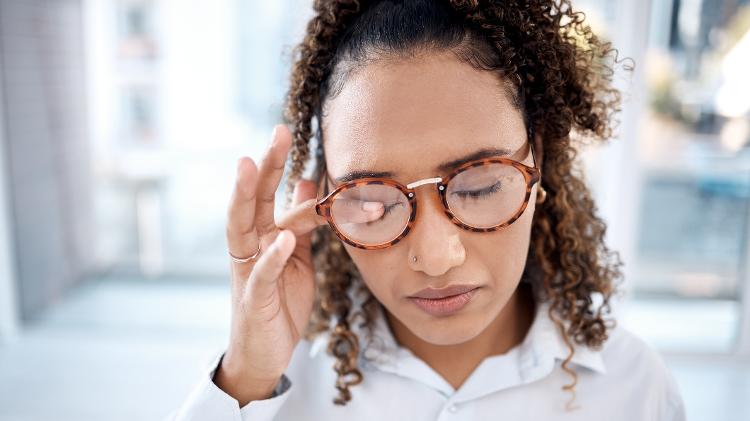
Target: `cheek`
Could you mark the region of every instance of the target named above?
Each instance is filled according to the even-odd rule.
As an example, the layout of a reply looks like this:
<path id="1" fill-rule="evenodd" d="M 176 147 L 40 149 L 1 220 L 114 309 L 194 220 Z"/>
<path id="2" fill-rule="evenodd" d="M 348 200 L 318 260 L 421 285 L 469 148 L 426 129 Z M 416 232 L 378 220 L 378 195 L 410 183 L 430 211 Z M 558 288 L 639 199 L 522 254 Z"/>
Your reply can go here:
<path id="1" fill-rule="evenodd" d="M 364 250 L 344 244 L 345 249 L 358 269 L 362 277 L 363 281 L 366 285 L 379 301 L 387 303 L 395 286 L 396 273 L 403 273 L 403 266 L 404 262 L 398 258 L 398 254 L 393 249 L 377 250 Z"/>
<path id="2" fill-rule="evenodd" d="M 520 279 L 526 263 L 530 241 L 531 226 L 533 219 L 534 206 L 531 202 L 519 219 L 509 226 L 499 231 L 479 237 L 472 245 L 472 251 L 478 255 L 479 261 L 483 262 L 490 273 L 496 287 L 503 289 L 514 289 Z"/>

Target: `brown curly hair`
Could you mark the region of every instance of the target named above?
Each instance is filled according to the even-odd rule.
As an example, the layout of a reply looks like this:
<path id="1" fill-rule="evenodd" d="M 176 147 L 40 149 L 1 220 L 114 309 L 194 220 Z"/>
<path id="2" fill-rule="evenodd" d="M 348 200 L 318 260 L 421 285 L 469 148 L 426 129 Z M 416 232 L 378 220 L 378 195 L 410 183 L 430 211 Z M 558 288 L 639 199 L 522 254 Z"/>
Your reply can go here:
<path id="1" fill-rule="evenodd" d="M 531 285 L 536 302 L 549 302 L 549 317 L 557 324 L 570 352 L 561 367 L 574 379 L 562 388 L 574 392 L 578 376 L 568 365 L 575 351 L 571 341 L 594 348 L 601 347 L 615 321 L 609 319 L 609 302 L 622 275 L 619 255 L 607 247 L 604 240 L 606 227 L 576 164 L 576 142 L 608 140 L 620 105 L 620 93 L 611 84 L 618 53 L 610 44 L 599 39 L 584 22 L 584 14 L 573 10 L 569 0 L 486 0 L 400 1 L 314 0 L 314 15 L 307 25 L 304 40 L 293 49 L 293 66 L 283 115 L 294 136 L 287 166 L 287 201 L 311 158 L 317 163 L 312 178 L 319 183 L 324 165 L 321 128 L 325 102 L 338 94 L 351 68 L 384 57 L 404 57 L 418 52 L 451 51 L 475 68 L 495 72 L 507 82 L 515 103 L 528 126 L 541 137 L 543 185 L 548 193 L 545 201 L 536 207 L 527 263 L 522 280 Z M 343 405 L 352 398 L 349 388 L 364 379 L 357 365 L 360 346 L 359 338 L 349 328 L 357 315 L 363 318 L 361 326 L 371 330 L 380 305 L 361 280 L 360 274 L 341 243 L 327 225 L 313 231 L 313 257 L 316 270 L 316 300 L 305 338 L 310 340 L 322 332 L 331 331 L 327 350 L 335 359 L 339 395 L 333 403 Z M 351 293 L 364 294 L 362 309 L 352 309 Z"/>

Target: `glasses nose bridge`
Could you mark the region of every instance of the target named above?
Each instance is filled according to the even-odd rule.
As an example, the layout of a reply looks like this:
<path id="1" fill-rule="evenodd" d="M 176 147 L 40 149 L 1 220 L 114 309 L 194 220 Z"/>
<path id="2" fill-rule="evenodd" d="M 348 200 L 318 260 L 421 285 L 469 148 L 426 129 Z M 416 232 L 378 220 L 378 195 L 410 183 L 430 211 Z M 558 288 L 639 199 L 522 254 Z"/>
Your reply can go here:
<path id="1" fill-rule="evenodd" d="M 406 185 L 408 189 L 412 190 L 422 185 L 431 184 L 437 184 L 443 181 L 443 177 L 433 177 L 431 178 L 427 178 L 415 181 Z M 409 192 L 409 197 L 413 197 L 414 192 Z M 444 186 L 439 186 L 439 189 L 442 190 Z"/>

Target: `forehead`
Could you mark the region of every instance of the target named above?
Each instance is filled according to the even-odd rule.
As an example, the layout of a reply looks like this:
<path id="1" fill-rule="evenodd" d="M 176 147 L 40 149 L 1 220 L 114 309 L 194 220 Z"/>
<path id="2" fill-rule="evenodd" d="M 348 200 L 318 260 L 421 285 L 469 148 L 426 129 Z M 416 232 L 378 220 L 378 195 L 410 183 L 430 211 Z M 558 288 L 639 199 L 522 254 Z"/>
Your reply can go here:
<path id="1" fill-rule="evenodd" d="M 450 52 L 400 60 L 377 61 L 362 68 L 350 75 L 338 96 L 328 101 L 322 127 L 326 165 L 332 177 L 356 170 L 389 171 L 405 176 L 428 173 L 437 165 L 481 148 L 494 147 L 516 150 L 526 141 L 526 133 L 521 113 L 513 106 L 497 73 L 478 70 L 458 60 Z"/>

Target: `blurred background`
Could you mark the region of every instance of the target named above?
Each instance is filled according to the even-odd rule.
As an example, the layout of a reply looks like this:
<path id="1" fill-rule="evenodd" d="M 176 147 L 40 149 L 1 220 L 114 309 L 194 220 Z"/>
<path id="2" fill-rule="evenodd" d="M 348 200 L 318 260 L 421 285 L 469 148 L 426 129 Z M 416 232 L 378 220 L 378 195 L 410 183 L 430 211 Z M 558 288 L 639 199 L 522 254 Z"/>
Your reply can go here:
<path id="1" fill-rule="evenodd" d="M 226 345 L 229 323 L 229 276 L 224 234 L 225 216 L 238 157 L 246 154 L 258 160 L 269 139 L 273 124 L 280 122 L 292 46 L 299 41 L 312 8 L 309 0 L 252 1 L 248 0 L 0 0 L 0 420 L 105 420 L 159 419 L 182 402 L 212 356 Z M 585 147 L 581 152 L 586 175 L 608 225 L 608 243 L 623 254 L 626 281 L 614 307 L 620 321 L 659 350 L 679 382 L 690 420 L 750 420 L 750 77 L 750 0 L 573 0 L 596 30 L 636 63 L 635 73 L 620 72 L 614 78 L 626 95 L 616 139 L 606 146 Z"/>

